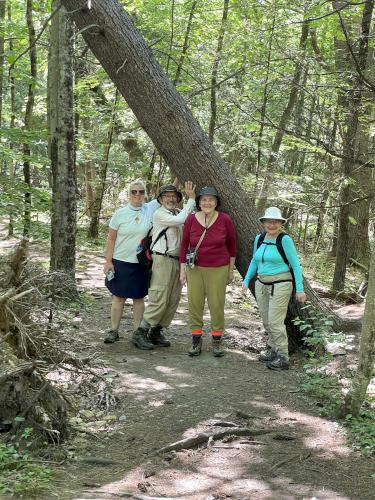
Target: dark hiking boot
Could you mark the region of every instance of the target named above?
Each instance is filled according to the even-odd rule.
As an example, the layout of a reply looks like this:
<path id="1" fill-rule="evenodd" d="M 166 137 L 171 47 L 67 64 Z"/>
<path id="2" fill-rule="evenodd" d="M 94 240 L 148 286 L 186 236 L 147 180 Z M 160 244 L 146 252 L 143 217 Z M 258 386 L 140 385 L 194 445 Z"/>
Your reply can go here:
<path id="1" fill-rule="evenodd" d="M 151 342 L 154 346 L 167 347 L 169 347 L 171 344 L 164 336 L 161 332 L 163 328 L 159 325 L 155 326 L 157 327 L 151 327 L 148 337 Z"/>
<path id="2" fill-rule="evenodd" d="M 155 346 L 149 341 L 147 337 L 148 333 L 148 330 L 140 327 L 138 329 L 134 331 L 132 335 L 131 342 L 138 348 L 144 350 L 152 350 Z"/>
<path id="3" fill-rule="evenodd" d="M 265 363 L 271 362 L 275 360 L 277 356 L 277 352 L 273 349 L 268 349 L 266 350 L 261 352 L 258 358 L 259 361 Z"/>
<path id="4" fill-rule="evenodd" d="M 212 336 L 213 356 L 216 357 L 220 357 L 224 356 L 224 353 L 222 349 L 222 336 Z"/>
<path id="5" fill-rule="evenodd" d="M 118 331 L 113 329 L 109 329 L 104 338 L 104 343 L 114 343 L 115 341 L 119 341 L 119 338 Z"/>
<path id="6" fill-rule="evenodd" d="M 289 368 L 289 363 L 288 359 L 285 356 L 278 354 L 274 360 L 267 363 L 267 368 L 274 370 L 288 370 Z"/>
<path id="7" fill-rule="evenodd" d="M 193 335 L 192 338 L 192 345 L 188 353 L 190 357 L 191 356 L 198 356 L 201 354 L 202 346 L 202 336 L 200 335 Z"/>

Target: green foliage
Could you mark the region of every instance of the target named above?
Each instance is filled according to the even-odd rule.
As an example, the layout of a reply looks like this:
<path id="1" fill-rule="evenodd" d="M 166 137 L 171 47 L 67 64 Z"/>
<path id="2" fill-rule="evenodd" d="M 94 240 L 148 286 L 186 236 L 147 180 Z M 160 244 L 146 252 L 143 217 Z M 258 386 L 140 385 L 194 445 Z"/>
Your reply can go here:
<path id="1" fill-rule="evenodd" d="M 48 488 L 52 472 L 49 468 L 36 464 L 28 453 L 20 451 L 20 443 L 8 444 L 0 442 L 0 493 L 10 496 L 23 496 L 27 495 L 29 498 Z M 30 438 L 32 434 L 32 428 L 25 428 L 21 437 L 23 441 L 26 441 L 26 447 L 31 446 Z"/>
<path id="2" fill-rule="evenodd" d="M 349 430 L 352 444 L 355 449 L 359 449 L 366 455 L 375 455 L 375 414 L 373 410 L 370 406 L 370 401 L 367 402 L 368 409 L 361 412 L 360 416 L 355 418 L 350 415 L 346 415 L 346 423 Z"/>
<path id="3" fill-rule="evenodd" d="M 308 348 L 307 352 L 308 360 L 304 365 L 304 379 L 302 385 L 304 392 L 318 400 L 321 417 L 334 417 L 343 402 L 344 396 L 343 386 L 340 382 L 341 375 L 329 369 L 329 365 L 333 358 L 332 354 L 324 352 L 323 348 L 325 340 L 342 340 L 342 334 L 331 332 L 332 321 L 315 312 L 309 303 L 306 308 L 310 309 L 309 320 L 303 321 L 297 318 L 294 323 L 305 336 L 304 342 Z M 348 430 L 350 440 L 354 448 L 360 450 L 367 455 L 375 455 L 375 414 L 370 408 L 370 401 L 366 402 L 368 409 L 362 412 L 360 417 L 355 418 L 350 415 L 346 416 L 345 424 Z M 355 374 L 351 373 L 344 374 L 348 379 Z"/>

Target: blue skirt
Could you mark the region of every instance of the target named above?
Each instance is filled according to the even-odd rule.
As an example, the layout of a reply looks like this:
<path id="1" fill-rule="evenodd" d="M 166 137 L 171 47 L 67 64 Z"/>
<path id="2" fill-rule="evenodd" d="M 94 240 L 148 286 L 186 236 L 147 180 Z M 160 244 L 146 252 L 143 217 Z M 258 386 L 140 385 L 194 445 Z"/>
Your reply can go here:
<path id="1" fill-rule="evenodd" d="M 118 297 L 136 299 L 143 298 L 148 294 L 147 277 L 142 267 L 137 263 L 130 263 L 112 259 L 113 265 L 114 265 L 115 275 L 111 281 L 105 280 L 105 284 L 111 294 Z"/>

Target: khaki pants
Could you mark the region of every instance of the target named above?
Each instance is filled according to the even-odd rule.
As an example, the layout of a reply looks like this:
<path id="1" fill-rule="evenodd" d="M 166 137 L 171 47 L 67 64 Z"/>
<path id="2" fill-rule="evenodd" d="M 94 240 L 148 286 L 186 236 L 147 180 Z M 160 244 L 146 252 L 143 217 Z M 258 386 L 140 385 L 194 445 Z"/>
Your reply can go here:
<path id="1" fill-rule="evenodd" d="M 268 343 L 270 347 L 289 359 L 288 350 L 288 341 L 286 329 L 284 322 L 287 313 L 288 305 L 294 285 L 290 282 L 277 283 L 273 285 L 264 285 L 257 280 L 255 283 L 255 295 L 265 330 L 268 335 Z M 271 294 L 273 287 L 273 296 Z"/>
<path id="2" fill-rule="evenodd" d="M 148 294 L 148 304 L 143 317 L 152 327 L 159 325 L 165 328 L 169 327 L 179 304 L 181 294 L 180 273 L 179 260 L 157 255 L 153 255 L 153 261 L 151 282 Z"/>
<path id="3" fill-rule="evenodd" d="M 192 331 L 200 330 L 203 326 L 203 315 L 206 297 L 211 319 L 211 332 L 215 335 L 221 335 L 224 330 L 224 316 L 225 296 L 229 270 L 229 265 L 219 267 L 202 267 L 196 266 L 192 269 L 187 268 L 188 297 L 189 313 L 189 326 Z"/>

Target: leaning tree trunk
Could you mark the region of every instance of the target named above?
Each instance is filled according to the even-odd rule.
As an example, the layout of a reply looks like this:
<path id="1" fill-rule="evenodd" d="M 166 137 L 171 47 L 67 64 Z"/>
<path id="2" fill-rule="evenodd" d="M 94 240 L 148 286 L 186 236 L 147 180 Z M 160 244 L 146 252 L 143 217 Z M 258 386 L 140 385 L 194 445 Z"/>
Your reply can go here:
<path id="1" fill-rule="evenodd" d="M 160 153 L 167 163 L 182 182 L 191 179 L 196 183 L 198 188 L 205 185 L 214 184 L 222 195 L 223 209 L 231 214 L 237 230 L 238 246 L 236 266 L 243 277 L 246 273 L 252 250 L 250 243 L 261 230 L 261 225 L 249 199 L 239 183 L 230 172 L 177 91 L 154 58 L 151 50 L 133 24 L 131 19 L 117 0 L 97 0 L 90 4 L 85 0 L 62 0 L 63 5 L 67 8 L 87 43 L 123 96 Z M 319 301 L 307 284 L 308 297 L 319 304 Z M 304 318 L 304 309 L 299 315 Z M 339 325 L 340 320 L 336 318 Z"/>
<path id="2" fill-rule="evenodd" d="M 64 272 L 73 279 L 75 275 L 75 245 L 76 223 L 76 181 L 74 143 L 73 87 L 74 83 L 73 64 L 74 33 L 73 25 L 64 8 L 60 8 L 59 12 L 53 17 L 51 24 L 50 47 L 48 75 L 48 107 L 49 129 L 49 152 L 53 177 L 52 186 L 51 246 L 50 261 L 50 269 Z M 51 6 L 55 9 L 59 7 L 61 0 L 54 0 Z"/>

